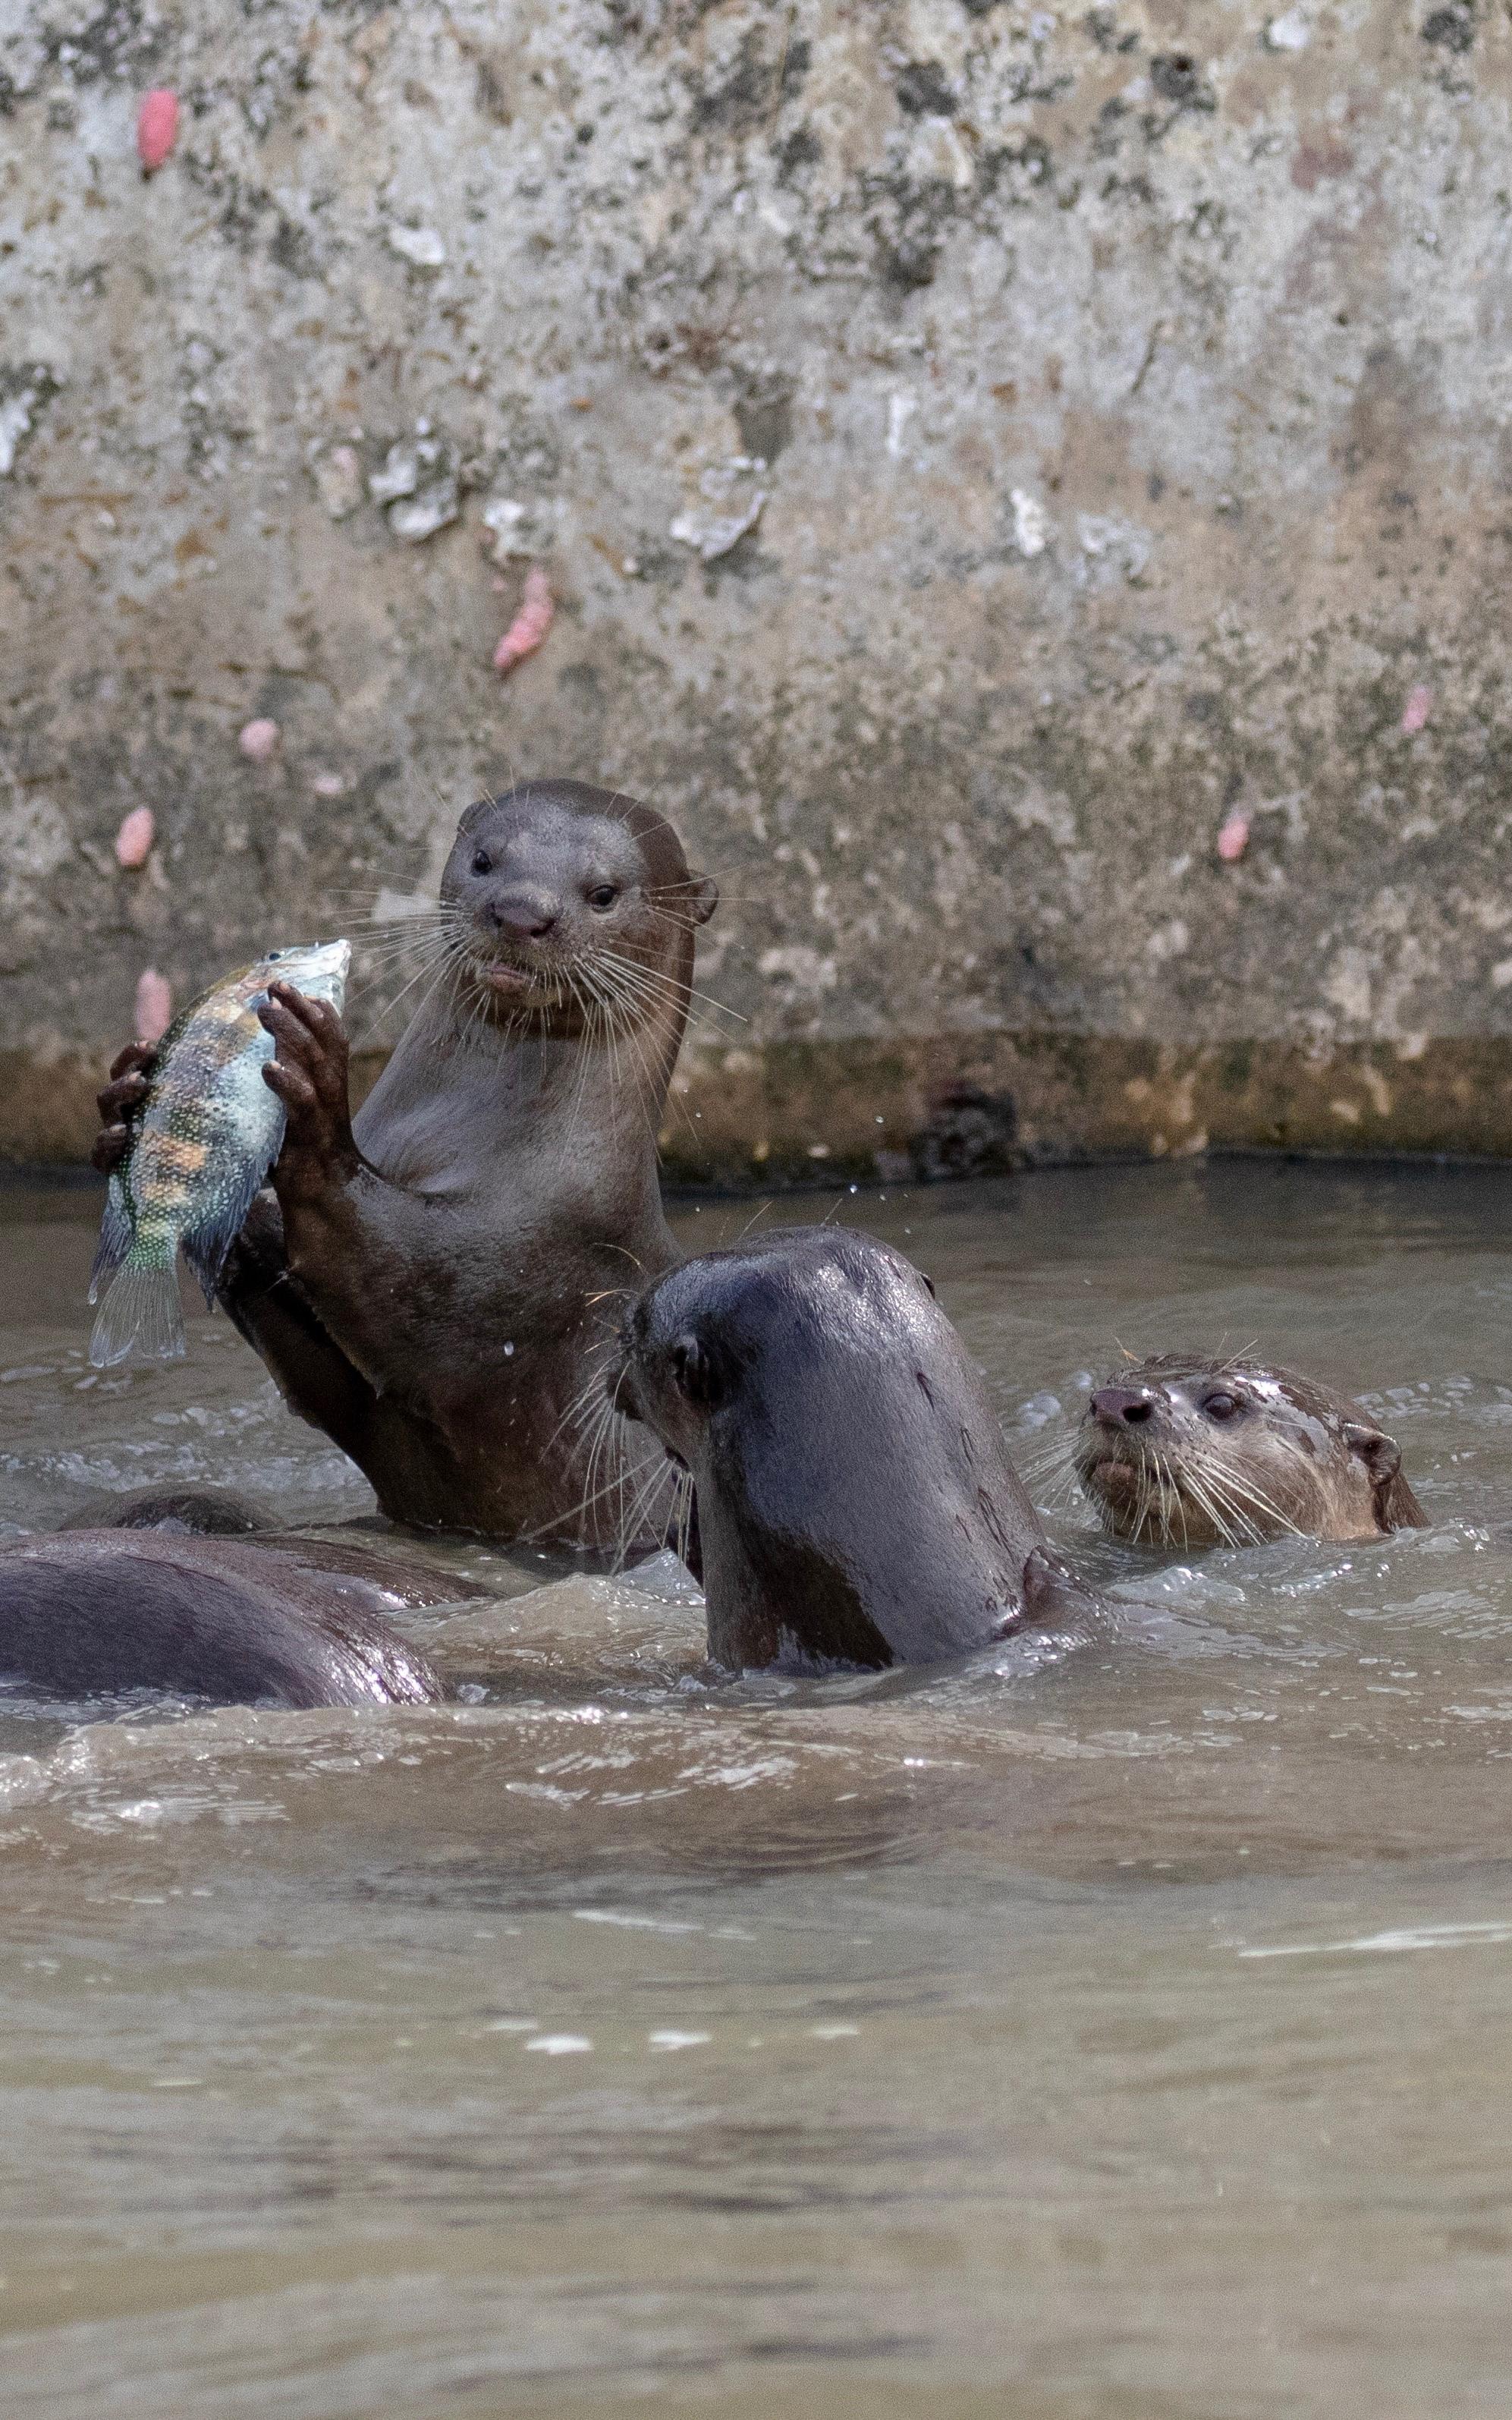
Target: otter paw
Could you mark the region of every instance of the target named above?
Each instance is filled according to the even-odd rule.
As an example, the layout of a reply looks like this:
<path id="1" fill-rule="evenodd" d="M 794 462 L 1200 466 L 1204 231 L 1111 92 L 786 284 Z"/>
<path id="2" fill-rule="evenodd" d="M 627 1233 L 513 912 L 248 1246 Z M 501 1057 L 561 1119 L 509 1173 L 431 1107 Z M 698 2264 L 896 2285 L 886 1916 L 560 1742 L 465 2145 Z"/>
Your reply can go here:
<path id="1" fill-rule="evenodd" d="M 91 1163 L 101 1173 L 111 1175 L 124 1158 L 131 1140 L 130 1119 L 146 1096 L 158 1053 L 153 1045 L 131 1043 L 122 1049 L 112 1063 L 109 1079 L 96 1097 L 101 1126 L 91 1149 Z"/>
<path id="2" fill-rule="evenodd" d="M 285 1104 L 287 1120 L 285 1141 L 273 1176 L 279 1191 L 341 1179 L 356 1165 L 358 1157 L 350 1125 L 347 1037 L 340 1016 L 331 1004 L 307 998 L 287 983 L 270 985 L 268 1001 L 259 1011 L 260 1020 L 275 1041 L 277 1056 L 263 1068 L 264 1079 Z"/>

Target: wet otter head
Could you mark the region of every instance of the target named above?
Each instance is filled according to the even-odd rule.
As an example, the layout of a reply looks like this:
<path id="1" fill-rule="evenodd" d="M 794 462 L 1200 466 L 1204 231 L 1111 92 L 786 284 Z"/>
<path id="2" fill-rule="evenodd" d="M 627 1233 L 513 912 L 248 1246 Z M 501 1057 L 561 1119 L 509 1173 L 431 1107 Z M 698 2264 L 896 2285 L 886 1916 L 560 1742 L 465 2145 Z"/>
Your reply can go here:
<path id="1" fill-rule="evenodd" d="M 566 1034 L 682 1022 L 691 977 L 694 932 L 715 910 L 718 891 L 712 880 L 690 874 L 678 836 L 659 814 L 634 799 L 572 781 L 532 782 L 474 803 L 465 813 L 441 880 L 440 902 L 451 917 L 461 980 L 489 1022 Z"/>
<path id="2" fill-rule="evenodd" d="M 816 1227 L 772 1231 L 734 1249 L 712 1252 L 678 1265 L 643 1292 L 628 1313 L 609 1395 L 625 1414 L 648 1425 L 695 1481 L 711 1654 L 735 1669 L 790 1660 L 878 1666 L 958 1655 L 999 1637 L 1046 1603 L 1052 1578 L 1033 1510 L 1008 1461 L 993 1409 L 959 1339 L 924 1278 L 893 1249 L 859 1233 Z"/>
<path id="3" fill-rule="evenodd" d="M 1179 1547 L 1247 1544 L 1290 1533 L 1346 1541 L 1426 1522 L 1403 1472 L 1398 1447 L 1354 1405 L 1312 1380 L 1248 1359 L 1220 1360 L 1163 1355 L 1129 1367 L 1091 1394 L 1077 1435 L 1073 1463 L 1084 1488 L 1113 1534 L 1140 1544 Z"/>

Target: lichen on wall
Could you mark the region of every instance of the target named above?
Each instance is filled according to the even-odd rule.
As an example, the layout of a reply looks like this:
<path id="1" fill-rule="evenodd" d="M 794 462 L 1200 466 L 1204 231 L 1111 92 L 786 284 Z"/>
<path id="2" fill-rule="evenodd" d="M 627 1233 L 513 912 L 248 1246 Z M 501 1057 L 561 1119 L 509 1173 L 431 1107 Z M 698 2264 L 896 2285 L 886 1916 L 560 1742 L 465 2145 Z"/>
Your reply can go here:
<path id="1" fill-rule="evenodd" d="M 43 0 L 13 11 L 0 75 L 0 990 L 8 1150 L 76 1152 L 97 1065 L 126 1030 L 145 966 L 184 991 L 257 948 L 427 888 L 459 806 L 484 784 L 559 769 L 654 798 L 725 886 L 700 980 L 733 1014 L 694 1039 L 668 1154 L 703 1172 L 866 1164 L 869 1126 L 891 1167 L 1230 1140 L 1512 1148 L 1494 1070 L 1512 1022 L 1502 597 L 1512 527 L 1507 249 L 1512 212 L 1512 25 L 1504 8 L 1380 0 L 1134 0 L 1063 10 L 996 0 L 246 0 L 238 8 Z M 149 90 L 177 95 L 170 148 L 146 172 L 137 112 Z M 529 595 L 551 599 L 544 636 L 494 666 Z M 145 806 L 156 834 L 145 863 L 121 865 L 115 836 Z M 1265 1084 L 1224 1074 L 1228 1048 L 1260 1049 Z"/>

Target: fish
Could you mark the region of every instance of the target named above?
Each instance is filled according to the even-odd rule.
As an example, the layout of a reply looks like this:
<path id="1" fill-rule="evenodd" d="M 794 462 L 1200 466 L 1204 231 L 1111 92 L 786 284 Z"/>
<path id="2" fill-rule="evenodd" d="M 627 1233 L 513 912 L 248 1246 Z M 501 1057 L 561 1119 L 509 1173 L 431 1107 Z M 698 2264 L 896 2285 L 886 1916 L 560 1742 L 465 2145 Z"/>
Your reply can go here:
<path id="1" fill-rule="evenodd" d="M 90 1338 L 89 1358 L 95 1368 L 114 1367 L 133 1353 L 163 1359 L 183 1356 L 186 1339 L 177 1277 L 179 1249 L 212 1307 L 225 1258 L 283 1144 L 285 1108 L 261 1076 L 276 1047 L 257 1016 L 275 979 L 341 1009 L 351 954 L 347 940 L 277 950 L 209 987 L 180 1013 L 162 1037 L 125 1156 L 112 1177 L 87 1296 L 94 1305 L 110 1280 Z"/>

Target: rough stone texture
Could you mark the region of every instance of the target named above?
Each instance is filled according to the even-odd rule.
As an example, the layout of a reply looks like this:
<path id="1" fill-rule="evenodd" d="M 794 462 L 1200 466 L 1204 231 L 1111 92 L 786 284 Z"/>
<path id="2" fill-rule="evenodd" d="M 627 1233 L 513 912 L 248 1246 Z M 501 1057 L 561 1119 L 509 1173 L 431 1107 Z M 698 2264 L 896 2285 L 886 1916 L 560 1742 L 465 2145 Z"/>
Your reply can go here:
<path id="1" fill-rule="evenodd" d="M 5 1147 L 29 1156 L 80 1149 L 99 1061 L 126 1030 L 138 970 L 151 962 L 186 990 L 256 949 L 352 921 L 356 897 L 425 891 L 465 798 L 512 773 L 563 770 L 654 797 L 727 888 L 701 981 L 748 1025 L 690 1049 L 668 1153 L 689 1171 L 821 1172 L 987 1166 L 1025 1155 L 1247 1143 L 1512 1149 L 1512 915 L 1502 749 L 1512 468 L 1507 253 L 1512 204 L 1512 23 L 1501 0 L 1134 1 L 1066 11 L 977 0 L 243 0 L 219 8 L 0 0 L 1 975 Z M 501 685 L 489 661 L 534 559 L 547 566 L 559 609 L 547 644 Z M 136 103 L 155 85 L 182 96 L 177 148 L 150 179 L 135 157 Z M 147 803 L 160 841 L 143 872 L 115 862 L 120 819 Z M 268 763 L 238 751 L 251 719 L 281 727 Z M 1245 853 L 1219 861 L 1218 829 L 1247 815 Z"/>

